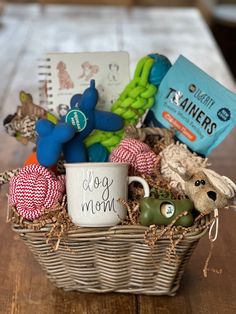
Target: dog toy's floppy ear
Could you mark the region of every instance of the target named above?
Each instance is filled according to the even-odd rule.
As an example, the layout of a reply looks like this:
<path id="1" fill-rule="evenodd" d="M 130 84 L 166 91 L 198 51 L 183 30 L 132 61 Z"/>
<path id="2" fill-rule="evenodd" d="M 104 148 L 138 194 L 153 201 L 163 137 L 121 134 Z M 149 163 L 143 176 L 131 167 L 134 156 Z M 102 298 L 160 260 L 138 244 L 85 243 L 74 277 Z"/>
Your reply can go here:
<path id="1" fill-rule="evenodd" d="M 181 163 L 182 162 L 177 162 L 174 164 L 168 164 L 169 168 L 178 174 L 185 182 L 188 181 L 189 181 L 193 174 L 190 169 L 187 169 L 189 168 L 183 166 Z"/>
<path id="2" fill-rule="evenodd" d="M 51 121 L 41 119 L 36 124 L 36 130 L 38 134 L 37 145 L 37 159 L 40 164 L 45 167 L 50 167 L 56 164 L 59 159 L 62 152 L 62 144 L 67 142 L 73 138 L 75 134 L 75 130 L 71 124 L 61 123 L 55 126 Z"/>
<path id="3" fill-rule="evenodd" d="M 225 195 L 227 199 L 231 199 L 235 197 L 236 190 L 236 186 L 233 181 L 232 181 L 227 177 L 219 175 L 219 174 L 212 170 L 208 169 L 202 169 L 202 170 L 207 177 L 211 184 L 216 188 L 223 194 Z"/>
<path id="4" fill-rule="evenodd" d="M 224 181 L 226 182 L 228 187 L 231 191 L 230 199 L 235 197 L 236 193 L 236 185 L 232 180 L 225 176 L 223 176 Z"/>

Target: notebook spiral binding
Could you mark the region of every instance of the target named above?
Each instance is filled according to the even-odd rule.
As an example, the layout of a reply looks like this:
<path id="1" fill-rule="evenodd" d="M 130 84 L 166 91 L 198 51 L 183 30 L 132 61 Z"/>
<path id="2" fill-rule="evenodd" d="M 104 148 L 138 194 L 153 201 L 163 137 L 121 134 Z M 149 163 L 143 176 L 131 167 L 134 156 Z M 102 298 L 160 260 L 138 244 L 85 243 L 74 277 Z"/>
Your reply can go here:
<path id="1" fill-rule="evenodd" d="M 39 81 L 38 79 L 39 86 L 38 91 L 39 89 L 39 102 L 40 106 L 44 107 L 45 109 L 50 110 L 50 106 L 52 109 L 53 104 L 52 97 L 53 97 L 52 93 L 53 87 L 52 89 L 52 84 L 51 75 L 52 77 L 51 70 L 51 63 L 50 65 L 51 59 L 49 58 L 38 59 L 38 70 Z"/>

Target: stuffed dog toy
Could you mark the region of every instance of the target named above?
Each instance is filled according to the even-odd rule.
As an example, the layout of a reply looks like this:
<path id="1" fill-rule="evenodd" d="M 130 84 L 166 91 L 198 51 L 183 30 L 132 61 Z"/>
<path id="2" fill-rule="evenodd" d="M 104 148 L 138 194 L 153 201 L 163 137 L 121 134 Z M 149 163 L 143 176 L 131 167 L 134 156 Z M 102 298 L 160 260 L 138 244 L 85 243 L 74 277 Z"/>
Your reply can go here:
<path id="1" fill-rule="evenodd" d="M 208 165 L 207 160 L 190 152 L 185 145 L 177 143 L 179 144 L 171 144 L 165 149 L 160 154 L 162 158 L 161 163 L 161 172 L 163 176 L 170 180 L 171 185 L 183 192 L 192 200 L 196 209 L 202 214 L 206 214 L 216 209 L 220 209 L 226 207 L 231 199 L 235 198 L 236 186 L 229 178 L 222 176 L 207 168 Z"/>
<path id="2" fill-rule="evenodd" d="M 228 177 L 221 176 L 212 170 L 208 169 L 188 169 L 184 168 L 180 166 L 173 170 L 180 175 L 185 182 L 185 193 L 193 202 L 196 209 L 200 212 L 204 214 L 208 214 L 215 209 L 221 209 L 227 206 L 229 202 L 235 195 L 236 190 L 236 186 Z"/>

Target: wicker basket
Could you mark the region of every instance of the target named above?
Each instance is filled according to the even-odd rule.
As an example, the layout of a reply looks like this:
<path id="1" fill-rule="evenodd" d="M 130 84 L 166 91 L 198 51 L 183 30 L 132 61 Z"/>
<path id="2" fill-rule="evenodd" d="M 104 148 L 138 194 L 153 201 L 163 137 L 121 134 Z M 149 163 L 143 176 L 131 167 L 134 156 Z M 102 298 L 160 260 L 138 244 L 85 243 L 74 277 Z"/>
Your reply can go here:
<path id="1" fill-rule="evenodd" d="M 36 231 L 27 229 L 23 229 L 15 224 L 12 229 L 20 235 L 41 265 L 47 273 L 49 279 L 58 287 L 68 290 L 75 290 L 85 292 L 95 292 L 99 293 L 110 292 L 116 292 L 140 294 L 161 295 L 175 295 L 179 287 L 182 276 L 186 265 L 191 255 L 199 240 L 207 232 L 207 223 L 205 228 L 200 228 L 202 231 L 197 231 L 186 234 L 176 247 L 176 255 L 172 252 L 168 257 L 167 252 L 171 245 L 171 240 L 167 237 L 160 238 L 152 249 L 144 242 L 144 234 L 147 228 L 140 226 L 118 226 L 110 228 L 79 228 L 70 231 L 67 237 L 61 239 L 58 251 L 52 251 L 50 243 L 46 245 L 45 235 L 49 231 L 49 227 Z M 179 235 L 175 234 L 173 239 L 178 239 Z"/>

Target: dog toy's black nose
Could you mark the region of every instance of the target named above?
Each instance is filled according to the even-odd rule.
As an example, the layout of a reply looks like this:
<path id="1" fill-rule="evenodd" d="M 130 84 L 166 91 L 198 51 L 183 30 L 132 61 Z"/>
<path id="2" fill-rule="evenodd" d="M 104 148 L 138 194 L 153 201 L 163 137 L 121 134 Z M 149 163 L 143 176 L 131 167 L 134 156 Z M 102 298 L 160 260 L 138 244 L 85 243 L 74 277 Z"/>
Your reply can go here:
<path id="1" fill-rule="evenodd" d="M 211 191 L 207 192 L 208 197 L 212 199 L 214 202 L 216 199 L 217 195 L 214 191 Z"/>

